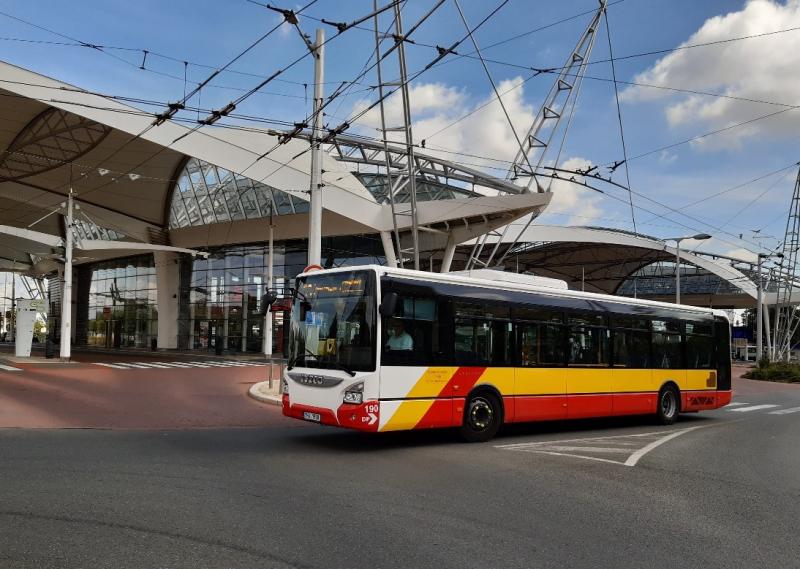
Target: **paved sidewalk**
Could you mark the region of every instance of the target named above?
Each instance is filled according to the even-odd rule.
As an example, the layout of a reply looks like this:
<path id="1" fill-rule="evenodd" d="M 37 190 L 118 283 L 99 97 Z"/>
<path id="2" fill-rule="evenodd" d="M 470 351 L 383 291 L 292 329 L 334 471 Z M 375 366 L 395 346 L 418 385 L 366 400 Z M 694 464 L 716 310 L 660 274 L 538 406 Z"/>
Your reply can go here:
<path id="1" fill-rule="evenodd" d="M 253 398 L 264 403 L 276 405 L 282 405 L 282 397 L 279 392 L 280 380 L 279 378 L 273 380 L 271 388 L 269 380 L 257 383 L 251 386 L 248 392 L 248 395 Z"/>

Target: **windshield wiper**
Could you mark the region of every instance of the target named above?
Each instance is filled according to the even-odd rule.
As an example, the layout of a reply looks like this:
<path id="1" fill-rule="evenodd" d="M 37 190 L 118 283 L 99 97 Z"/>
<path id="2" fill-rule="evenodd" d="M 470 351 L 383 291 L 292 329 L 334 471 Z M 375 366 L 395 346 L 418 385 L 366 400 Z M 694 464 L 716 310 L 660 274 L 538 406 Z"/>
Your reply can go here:
<path id="1" fill-rule="evenodd" d="M 320 363 L 326 363 L 324 364 L 330 363 L 349 374 L 352 378 L 357 374 L 348 367 L 341 363 L 332 359 L 328 360 L 319 360 Z"/>
<path id="2" fill-rule="evenodd" d="M 313 356 L 316 360 L 320 360 L 319 359 L 318 355 L 313 353 L 305 346 L 305 353 L 296 355 L 295 357 L 291 359 L 287 366 L 287 370 L 291 370 L 295 365 L 300 358 L 304 358 L 308 355 Z"/>

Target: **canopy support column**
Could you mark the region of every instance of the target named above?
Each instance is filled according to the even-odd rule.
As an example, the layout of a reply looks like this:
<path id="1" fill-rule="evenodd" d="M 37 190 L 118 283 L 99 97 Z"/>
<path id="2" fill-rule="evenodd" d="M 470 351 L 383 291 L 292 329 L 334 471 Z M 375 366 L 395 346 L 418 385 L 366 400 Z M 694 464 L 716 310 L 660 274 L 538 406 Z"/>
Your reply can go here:
<path id="1" fill-rule="evenodd" d="M 65 259 L 63 275 L 64 279 L 62 293 L 61 318 L 60 343 L 60 358 L 63 360 L 69 360 L 71 355 L 72 303 L 72 273 L 73 251 L 73 199 L 72 188 L 70 188 L 70 192 L 67 199 L 67 209 L 65 219 L 65 237 L 64 241 L 65 253 Z"/>

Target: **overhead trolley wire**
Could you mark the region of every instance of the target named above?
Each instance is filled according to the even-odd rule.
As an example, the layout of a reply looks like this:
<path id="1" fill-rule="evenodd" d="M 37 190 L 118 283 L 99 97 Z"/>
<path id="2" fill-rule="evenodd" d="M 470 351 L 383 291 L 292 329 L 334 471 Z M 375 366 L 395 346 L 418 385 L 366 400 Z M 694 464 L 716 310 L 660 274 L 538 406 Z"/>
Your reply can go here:
<path id="1" fill-rule="evenodd" d="M 621 164 L 625 167 L 626 184 L 629 190 L 629 197 L 631 217 L 634 233 L 638 233 L 637 231 L 635 214 L 633 204 L 633 195 L 631 191 L 631 187 L 629 167 L 627 151 L 619 98 L 619 93 L 614 60 L 608 12 L 604 9 L 604 17 L 608 43 L 609 55 L 612 73 L 616 106 L 620 137 L 623 154 L 623 160 Z M 619 167 L 620 163 L 616 162 L 613 167 L 615 169 Z"/>

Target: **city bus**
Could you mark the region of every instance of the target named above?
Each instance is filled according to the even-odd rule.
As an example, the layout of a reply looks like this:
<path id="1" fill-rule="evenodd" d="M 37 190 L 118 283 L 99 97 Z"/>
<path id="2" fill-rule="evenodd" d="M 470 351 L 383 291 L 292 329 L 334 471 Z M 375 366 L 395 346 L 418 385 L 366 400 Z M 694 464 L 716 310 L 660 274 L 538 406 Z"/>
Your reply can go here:
<path id="1" fill-rule="evenodd" d="M 282 379 L 282 409 L 285 416 L 317 423 L 372 432 L 455 427 L 467 441 L 489 441 L 503 424 L 511 423 L 629 415 L 650 415 L 662 424 L 673 424 L 678 414 L 718 408 L 731 402 L 730 325 L 723 311 L 569 290 L 563 281 L 491 270 L 479 270 L 441 274 L 371 265 L 304 272 L 297 277 L 291 309 L 288 364 Z"/>

